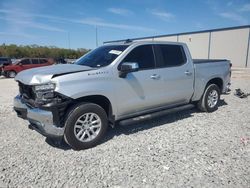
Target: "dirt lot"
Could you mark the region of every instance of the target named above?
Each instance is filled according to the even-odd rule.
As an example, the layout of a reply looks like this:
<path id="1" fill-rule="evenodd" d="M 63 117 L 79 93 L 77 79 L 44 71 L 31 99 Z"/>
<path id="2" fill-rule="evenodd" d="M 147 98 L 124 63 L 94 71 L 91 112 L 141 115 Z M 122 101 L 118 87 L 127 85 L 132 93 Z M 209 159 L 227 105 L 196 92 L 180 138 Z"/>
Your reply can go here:
<path id="1" fill-rule="evenodd" d="M 131 126 L 111 128 L 104 142 L 96 147 L 85 151 L 75 151 L 65 146 L 60 148 L 54 146 L 39 134 L 28 129 L 28 122 L 16 117 L 12 109 L 12 100 L 18 91 L 17 84 L 11 79 L 0 78 L 0 85 L 0 187 L 210 187 L 250 187 L 250 99 L 239 99 L 232 94 L 223 96 L 218 110 L 213 113 L 201 113 L 195 109 L 170 115 L 150 121 Z M 243 75 L 237 72 L 233 75 L 232 90 L 239 87 L 244 91 L 250 92 L 250 73 Z"/>

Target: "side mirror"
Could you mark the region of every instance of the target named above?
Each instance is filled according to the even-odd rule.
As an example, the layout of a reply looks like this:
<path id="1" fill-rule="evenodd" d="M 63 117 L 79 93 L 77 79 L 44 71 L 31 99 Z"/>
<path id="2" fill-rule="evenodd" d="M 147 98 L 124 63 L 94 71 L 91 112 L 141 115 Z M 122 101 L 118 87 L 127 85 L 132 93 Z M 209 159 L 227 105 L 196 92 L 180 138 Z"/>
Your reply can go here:
<path id="1" fill-rule="evenodd" d="M 119 77 L 124 78 L 126 77 L 128 73 L 133 72 L 135 72 L 139 70 L 139 66 L 137 62 L 126 62 L 122 63 L 120 68 Z"/>

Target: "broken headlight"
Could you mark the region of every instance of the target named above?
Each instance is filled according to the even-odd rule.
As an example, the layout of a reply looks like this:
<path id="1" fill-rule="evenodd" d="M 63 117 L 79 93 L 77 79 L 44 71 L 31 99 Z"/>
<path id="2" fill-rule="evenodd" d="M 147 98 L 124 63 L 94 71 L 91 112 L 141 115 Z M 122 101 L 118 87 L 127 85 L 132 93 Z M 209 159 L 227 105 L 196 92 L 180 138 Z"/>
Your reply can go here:
<path id="1" fill-rule="evenodd" d="M 49 102 L 53 99 L 55 95 L 54 92 L 56 85 L 53 83 L 47 83 L 49 84 L 35 85 L 33 88 L 33 90 L 35 94 L 36 98 L 36 102 L 40 103 L 44 103 Z"/>
<path id="2" fill-rule="evenodd" d="M 53 83 L 47 83 L 49 84 L 38 85 L 34 86 L 34 90 L 35 92 L 44 91 L 48 91 L 53 90 L 53 92 L 55 88 L 55 84 Z"/>

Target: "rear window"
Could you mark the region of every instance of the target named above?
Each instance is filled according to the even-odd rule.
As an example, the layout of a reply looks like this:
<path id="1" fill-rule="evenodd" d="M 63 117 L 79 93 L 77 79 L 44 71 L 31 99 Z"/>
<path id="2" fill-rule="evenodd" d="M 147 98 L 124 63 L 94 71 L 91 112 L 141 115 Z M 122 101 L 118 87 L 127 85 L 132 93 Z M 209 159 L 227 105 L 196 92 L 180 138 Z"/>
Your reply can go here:
<path id="1" fill-rule="evenodd" d="M 39 62 L 40 60 L 40 64 L 44 64 L 48 62 L 48 60 L 46 59 L 40 59 Z"/>
<path id="2" fill-rule="evenodd" d="M 11 62 L 10 61 L 10 59 L 8 58 L 0 58 L 0 62 L 5 63 Z"/>
<path id="3" fill-rule="evenodd" d="M 39 60 L 37 59 L 32 59 L 32 64 L 39 64 Z"/>
<path id="4" fill-rule="evenodd" d="M 155 47 L 156 51 L 157 63 L 157 67 L 168 67 L 179 66 L 185 63 L 187 59 L 186 60 L 186 56 L 183 47 L 179 45 L 167 45 L 163 44 L 161 45 L 156 45 Z"/>
<path id="5" fill-rule="evenodd" d="M 0 58 L 0 61 L 8 61 L 8 59 L 6 58 Z"/>

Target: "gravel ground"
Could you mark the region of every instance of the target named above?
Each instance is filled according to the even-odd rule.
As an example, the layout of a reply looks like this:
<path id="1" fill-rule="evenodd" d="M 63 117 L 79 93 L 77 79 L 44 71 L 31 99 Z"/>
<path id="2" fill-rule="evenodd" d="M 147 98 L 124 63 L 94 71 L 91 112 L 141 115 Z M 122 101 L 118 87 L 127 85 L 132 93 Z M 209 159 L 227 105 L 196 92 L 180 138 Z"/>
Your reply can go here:
<path id="1" fill-rule="evenodd" d="M 28 122 L 16 117 L 12 109 L 12 100 L 18 91 L 17 84 L 11 79 L 2 79 L 0 81 L 0 161 L 0 187 L 128 187 L 245 187 L 250 187 L 250 96 L 246 99 L 239 99 L 232 94 L 223 96 L 219 109 L 213 113 L 200 113 L 195 109 L 170 115 L 150 121 L 130 126 L 119 126 L 114 129 L 110 129 L 104 142 L 94 148 L 82 151 L 75 151 L 65 146 L 61 147 L 54 146 L 38 133 L 27 128 Z M 241 77 L 235 74 L 232 83 L 232 90 L 239 87 L 244 91 L 250 92 L 250 74 Z"/>

